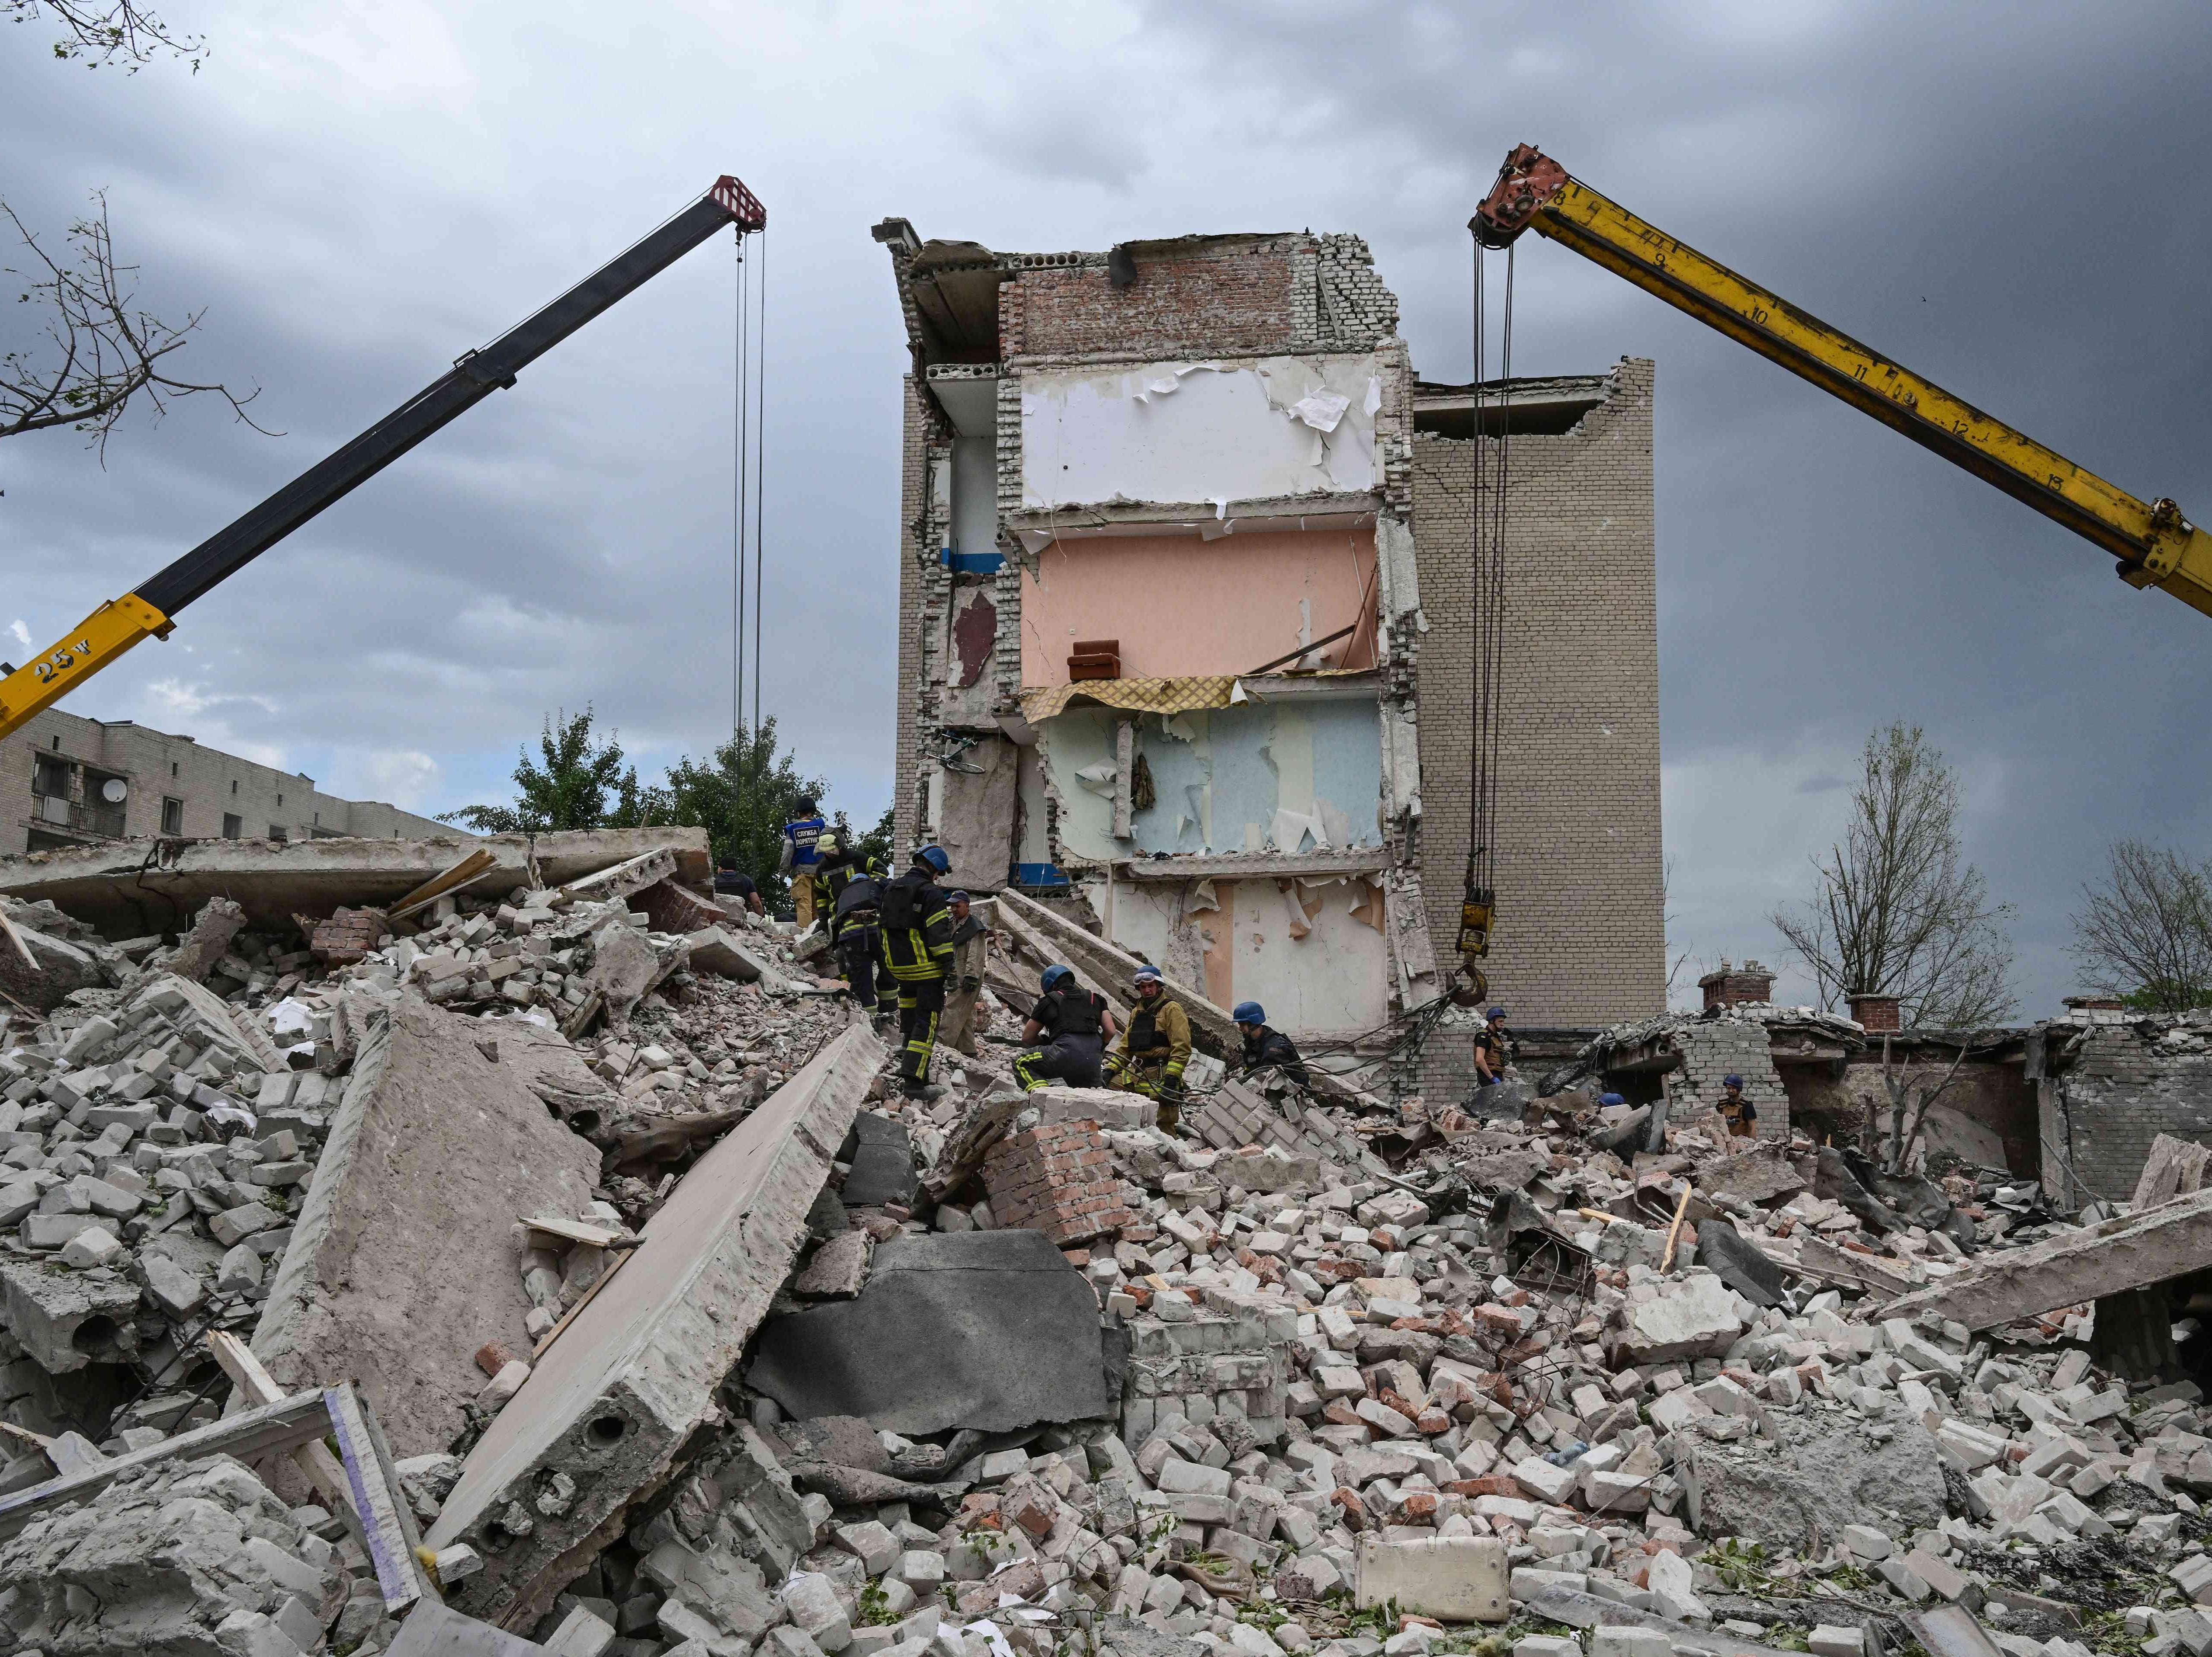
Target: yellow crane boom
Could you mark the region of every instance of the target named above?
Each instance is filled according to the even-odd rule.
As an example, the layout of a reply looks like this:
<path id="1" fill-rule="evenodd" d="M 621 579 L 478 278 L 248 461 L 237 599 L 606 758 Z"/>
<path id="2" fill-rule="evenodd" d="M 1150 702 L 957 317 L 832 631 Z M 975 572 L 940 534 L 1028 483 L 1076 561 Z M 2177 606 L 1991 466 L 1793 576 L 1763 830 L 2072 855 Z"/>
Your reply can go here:
<path id="1" fill-rule="evenodd" d="M 1572 177 L 1559 163 L 1525 143 L 1513 149 L 1468 227 L 1486 246 L 1506 246 L 1527 229 L 1560 243 L 1894 428 L 2114 555 L 2120 578 L 2136 587 L 2161 587 L 2201 612 L 2212 616 L 2212 536 L 2188 521 L 2171 498 L 2145 502 L 1647 223 Z"/>

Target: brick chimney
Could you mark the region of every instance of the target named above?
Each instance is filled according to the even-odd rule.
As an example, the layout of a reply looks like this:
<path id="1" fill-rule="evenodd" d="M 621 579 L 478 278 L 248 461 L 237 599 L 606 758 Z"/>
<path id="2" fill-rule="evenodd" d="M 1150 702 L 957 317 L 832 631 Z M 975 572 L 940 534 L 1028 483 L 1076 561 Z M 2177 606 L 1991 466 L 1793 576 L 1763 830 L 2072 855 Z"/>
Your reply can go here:
<path id="1" fill-rule="evenodd" d="M 1900 1002 L 1898 996 L 1867 993 L 1850 995 L 1848 998 L 1853 1019 L 1870 1033 L 1900 1030 L 1902 1027 Z"/>
<path id="2" fill-rule="evenodd" d="M 1755 961 L 1747 961 L 1740 968 L 1724 961 L 1717 970 L 1705 975 L 1697 981 L 1703 992 L 1703 1006 L 1705 1011 L 1746 1003 L 1769 1002 L 1775 974 Z"/>

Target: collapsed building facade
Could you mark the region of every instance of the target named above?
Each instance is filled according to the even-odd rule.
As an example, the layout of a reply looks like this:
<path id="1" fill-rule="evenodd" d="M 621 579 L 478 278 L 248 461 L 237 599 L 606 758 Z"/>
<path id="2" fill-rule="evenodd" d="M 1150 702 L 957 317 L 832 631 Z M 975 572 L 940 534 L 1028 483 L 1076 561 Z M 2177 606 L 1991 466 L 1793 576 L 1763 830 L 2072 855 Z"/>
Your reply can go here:
<path id="1" fill-rule="evenodd" d="M 937 840 L 969 890 L 1019 889 L 1056 904 L 1221 1007 L 1251 998 L 1307 1044 L 1361 1037 L 1435 1000 L 1449 979 L 1467 851 L 1475 621 L 1469 549 L 1476 448 L 1511 436 L 1522 482 L 1506 537 L 1511 603 L 1498 879 L 1507 907 L 1490 975 L 1522 1025 L 1592 1026 L 1656 1011 L 1663 1000 L 1649 361 L 1624 361 L 1607 375 L 1481 388 L 1417 380 L 1389 293 L 1359 237 L 1341 234 L 1211 235 L 1125 244 L 1109 252 L 1000 253 L 970 242 L 924 241 L 904 219 L 876 228 L 891 258 L 913 361 L 905 388 L 896 809 L 901 845 Z M 1470 1063 L 1465 1039 L 1432 1040 L 1392 1085 L 1464 1092 Z"/>

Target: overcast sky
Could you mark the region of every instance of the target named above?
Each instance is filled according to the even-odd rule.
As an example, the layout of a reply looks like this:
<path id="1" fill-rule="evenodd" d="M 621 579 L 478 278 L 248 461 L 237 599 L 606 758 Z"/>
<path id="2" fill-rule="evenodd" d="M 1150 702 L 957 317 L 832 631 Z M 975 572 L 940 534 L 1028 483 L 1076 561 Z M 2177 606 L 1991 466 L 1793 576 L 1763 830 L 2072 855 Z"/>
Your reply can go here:
<path id="1" fill-rule="evenodd" d="M 212 44 L 204 69 L 158 62 L 134 77 L 55 63 L 43 24 L 0 28 L 0 194 L 52 236 L 99 187 L 156 312 L 207 311 L 183 366 L 260 387 L 264 439 L 203 402 L 117 432 L 103 471 L 66 432 L 0 446 L 0 656 L 50 638 L 155 570 L 732 171 L 768 205 L 767 709 L 857 822 L 890 797 L 901 326 L 874 221 L 902 214 L 925 234 L 1045 251 L 1200 230 L 1348 229 L 1370 240 L 1423 373 L 1466 377 L 1469 215 L 1512 143 L 1532 140 L 1630 209 L 2131 489 L 2212 517 L 2204 93 L 2212 48 L 2201 6 L 1206 3 L 934 7 L 411 3 L 244 5 L 176 0 L 167 17 Z M 2094 549 L 1572 255 L 1528 238 L 1521 261 L 1516 369 L 1545 374 L 1655 356 L 1666 828 L 1678 940 L 1705 958 L 1781 956 L 1765 911 L 1808 887 L 1808 859 L 1833 838 L 1864 734 L 1892 718 L 1922 723 L 1965 779 L 1968 850 L 2016 913 L 2023 1011 L 2043 1015 L 2072 986 L 2065 917 L 2107 841 L 2130 834 L 2207 851 L 2206 618 L 2119 584 Z M 505 794 L 515 750 L 549 708 L 592 704 L 649 771 L 727 732 L 732 255 L 718 239 L 217 592 L 68 705 L 81 713 L 138 719 L 313 775 L 327 789 L 433 811 Z"/>

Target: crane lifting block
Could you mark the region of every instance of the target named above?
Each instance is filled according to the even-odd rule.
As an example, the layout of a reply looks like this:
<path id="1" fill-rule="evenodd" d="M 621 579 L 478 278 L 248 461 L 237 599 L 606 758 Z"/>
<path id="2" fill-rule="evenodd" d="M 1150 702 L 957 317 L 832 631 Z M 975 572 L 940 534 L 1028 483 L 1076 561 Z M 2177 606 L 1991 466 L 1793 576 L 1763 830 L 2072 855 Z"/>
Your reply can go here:
<path id="1" fill-rule="evenodd" d="M 107 665 L 149 636 L 167 639 L 174 625 L 161 611 L 132 592 L 104 604 L 41 656 L 0 678 L 0 733 L 10 732 L 70 692 L 79 680 Z"/>

